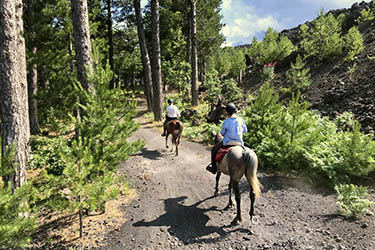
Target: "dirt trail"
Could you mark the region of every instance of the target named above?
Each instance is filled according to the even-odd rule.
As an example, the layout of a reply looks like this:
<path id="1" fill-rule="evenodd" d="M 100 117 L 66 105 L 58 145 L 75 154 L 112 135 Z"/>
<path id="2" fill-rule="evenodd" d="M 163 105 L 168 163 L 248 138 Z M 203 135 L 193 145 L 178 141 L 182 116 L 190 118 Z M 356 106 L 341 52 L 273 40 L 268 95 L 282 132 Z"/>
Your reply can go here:
<path id="1" fill-rule="evenodd" d="M 104 249 L 271 249 L 375 249 L 375 224 L 373 216 L 365 216 L 359 220 L 346 220 L 336 214 L 335 195 L 314 191 L 310 186 L 301 180 L 276 176 L 263 173 L 260 168 L 258 176 L 263 185 L 262 197 L 256 199 L 255 212 L 259 218 L 259 224 L 251 225 L 249 219 L 249 186 L 243 177 L 240 187 L 242 193 L 241 204 L 243 221 L 242 225 L 233 226 L 229 225 L 235 215 L 235 207 L 228 211 L 222 211 L 228 201 L 227 193 L 228 177 L 222 176 L 220 184 L 221 195 L 213 197 L 215 181 L 215 176 L 204 169 L 209 161 L 209 147 L 184 139 L 181 143 L 178 157 L 165 148 L 165 139 L 160 136 L 160 132 L 138 117 L 141 127 L 131 139 L 142 139 L 146 141 L 144 149 L 122 165 L 121 169 L 130 181 L 132 187 L 137 190 L 138 197 L 123 209 L 127 220 L 119 231 L 109 232 Z"/>

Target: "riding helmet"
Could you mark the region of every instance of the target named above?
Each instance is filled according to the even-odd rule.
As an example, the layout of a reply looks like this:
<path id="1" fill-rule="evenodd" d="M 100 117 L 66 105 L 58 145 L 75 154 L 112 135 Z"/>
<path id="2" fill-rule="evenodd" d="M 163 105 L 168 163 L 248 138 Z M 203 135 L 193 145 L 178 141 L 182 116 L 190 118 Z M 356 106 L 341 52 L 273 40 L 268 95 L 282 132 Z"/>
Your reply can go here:
<path id="1" fill-rule="evenodd" d="M 236 113 L 237 110 L 235 105 L 233 104 L 235 103 L 229 103 L 226 105 L 226 109 L 225 107 L 226 111 L 230 114 L 232 114 Z"/>
<path id="2" fill-rule="evenodd" d="M 173 99 L 169 98 L 171 99 L 168 99 L 168 104 L 169 104 L 173 103 Z"/>

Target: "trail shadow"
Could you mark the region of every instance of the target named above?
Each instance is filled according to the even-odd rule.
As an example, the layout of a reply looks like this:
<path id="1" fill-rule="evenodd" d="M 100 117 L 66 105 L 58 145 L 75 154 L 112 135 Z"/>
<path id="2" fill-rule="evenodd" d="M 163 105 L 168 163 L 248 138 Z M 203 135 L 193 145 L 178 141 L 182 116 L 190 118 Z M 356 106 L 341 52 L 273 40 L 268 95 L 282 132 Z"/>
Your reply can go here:
<path id="1" fill-rule="evenodd" d="M 346 218 L 342 215 L 335 213 L 332 213 L 328 214 L 320 215 L 323 219 L 324 222 L 327 222 L 335 220 L 339 220 L 341 222 L 348 222 L 352 223 L 358 221 L 358 218 L 353 217 L 349 218 Z"/>
<path id="2" fill-rule="evenodd" d="M 139 118 L 146 114 L 147 112 L 148 114 L 147 108 L 146 110 L 142 110 L 138 111 L 135 117 L 135 118 Z"/>
<path id="3" fill-rule="evenodd" d="M 132 225 L 136 227 L 157 227 L 164 226 L 168 227 L 169 234 L 176 237 L 187 246 L 187 244 L 202 243 L 213 243 L 225 237 L 230 233 L 241 230 L 242 229 L 236 229 L 231 231 L 227 231 L 222 227 L 207 225 L 210 219 L 205 213 L 209 211 L 222 211 L 215 206 L 208 208 L 199 208 L 198 206 L 202 203 L 210 199 L 214 198 L 214 195 L 203 200 L 197 202 L 191 205 L 184 205 L 183 203 L 187 196 L 181 196 L 183 197 L 169 198 L 164 200 L 164 203 L 166 212 L 155 219 L 151 221 L 140 220 Z M 206 238 L 204 238 L 211 234 L 217 234 L 217 237 L 213 236 Z"/>
<path id="4" fill-rule="evenodd" d="M 320 182 L 313 179 L 307 179 L 299 177 L 290 177 L 275 175 L 265 176 L 259 177 L 259 181 L 261 182 L 262 186 L 262 192 L 266 193 L 271 190 L 286 190 L 289 188 L 294 188 L 301 191 L 308 193 L 320 193 L 324 195 L 330 195 L 334 192 L 325 184 L 323 186 Z"/>
<path id="5" fill-rule="evenodd" d="M 163 154 L 158 150 L 148 150 L 147 148 L 143 148 L 140 153 L 134 155 L 139 156 L 141 156 L 145 158 L 153 160 L 157 160 L 165 158 L 165 155 Z"/>

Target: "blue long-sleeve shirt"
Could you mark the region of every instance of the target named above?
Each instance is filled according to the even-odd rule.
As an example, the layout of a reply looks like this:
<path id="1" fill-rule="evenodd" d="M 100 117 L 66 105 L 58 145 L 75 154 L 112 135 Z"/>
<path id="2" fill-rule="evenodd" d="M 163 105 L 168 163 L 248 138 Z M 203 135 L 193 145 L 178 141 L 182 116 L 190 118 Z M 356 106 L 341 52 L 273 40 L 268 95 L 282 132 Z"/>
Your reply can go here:
<path id="1" fill-rule="evenodd" d="M 232 141 L 236 141 L 241 143 L 241 145 L 244 145 L 243 140 L 243 133 L 247 133 L 247 129 L 246 124 L 242 118 L 238 117 L 230 117 L 226 119 L 225 119 L 223 123 L 222 128 L 220 133 L 224 136 L 223 143 L 225 146 L 228 142 Z"/>

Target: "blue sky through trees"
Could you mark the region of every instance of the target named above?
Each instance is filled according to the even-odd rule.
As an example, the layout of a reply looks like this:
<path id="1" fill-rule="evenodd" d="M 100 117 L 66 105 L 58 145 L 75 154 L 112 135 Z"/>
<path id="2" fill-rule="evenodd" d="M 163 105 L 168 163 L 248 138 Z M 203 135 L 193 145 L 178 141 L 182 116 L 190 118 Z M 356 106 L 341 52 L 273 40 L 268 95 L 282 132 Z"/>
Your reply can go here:
<path id="1" fill-rule="evenodd" d="M 255 36 L 261 41 L 269 26 L 278 31 L 295 27 L 308 21 L 310 21 L 317 17 L 321 9 L 327 12 L 333 9 L 350 8 L 355 3 L 361 1 L 349 0 L 223 0 L 221 12 L 223 16 L 222 22 L 226 26 L 221 30 L 226 39 L 226 43 L 222 46 L 233 46 L 251 43 L 252 38 Z M 141 0 L 141 5 L 144 6 L 149 0 Z M 370 0 L 366 0 L 365 2 L 370 2 Z"/>

